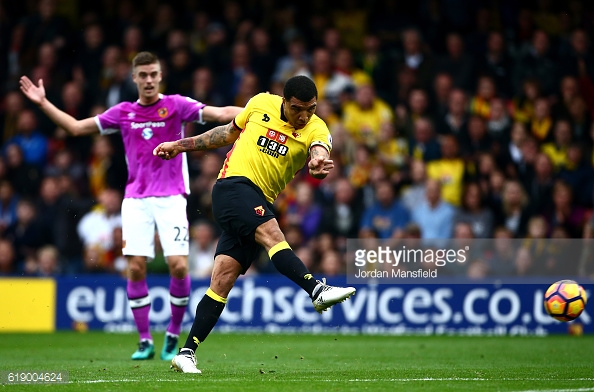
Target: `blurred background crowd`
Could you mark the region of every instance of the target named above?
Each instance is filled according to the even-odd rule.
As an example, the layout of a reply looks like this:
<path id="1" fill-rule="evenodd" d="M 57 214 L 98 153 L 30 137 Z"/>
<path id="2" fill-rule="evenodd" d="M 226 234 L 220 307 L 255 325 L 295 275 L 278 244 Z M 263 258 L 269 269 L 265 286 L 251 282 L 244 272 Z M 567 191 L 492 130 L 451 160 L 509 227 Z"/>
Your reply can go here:
<path id="1" fill-rule="evenodd" d="M 591 238 L 594 191 L 594 53 L 591 41 L 594 31 L 594 3 L 577 0 L 395 0 L 285 1 L 259 0 L 202 2 L 197 0 L 98 0 L 91 2 L 72 0 L 0 0 L 0 274 L 39 276 L 93 272 L 124 273 L 126 262 L 122 256 L 120 206 L 126 179 L 126 164 L 120 135 L 70 138 L 28 101 L 17 88 L 20 75 L 43 81 L 49 100 L 78 119 L 98 114 L 120 101 L 137 99 L 137 90 L 131 79 L 131 60 L 138 51 L 151 50 L 161 57 L 164 77 L 162 93 L 186 95 L 210 105 L 243 105 L 255 94 L 265 91 L 282 95 L 283 81 L 296 74 L 310 75 L 319 89 L 317 115 L 326 121 L 332 133 L 335 170 L 321 183 L 300 172 L 276 203 L 279 222 L 296 254 L 316 273 L 330 275 L 345 274 L 345 247 L 347 238 L 395 238 L 516 239 L 511 243 L 559 255 L 550 239 Z M 193 277 L 209 277 L 218 230 L 212 219 L 210 192 L 227 150 L 188 154 L 192 192 L 188 199 L 188 216 L 191 226 L 190 270 Z M 547 262 L 534 262 L 520 249 L 507 246 L 506 265 L 491 255 L 480 254 L 455 274 L 480 277 L 501 273 L 511 275 L 581 275 L 593 273 L 592 262 L 564 257 L 545 258 Z M 264 256 L 249 273 L 275 272 Z M 198 134 L 213 126 L 189 124 L 187 134 Z"/>

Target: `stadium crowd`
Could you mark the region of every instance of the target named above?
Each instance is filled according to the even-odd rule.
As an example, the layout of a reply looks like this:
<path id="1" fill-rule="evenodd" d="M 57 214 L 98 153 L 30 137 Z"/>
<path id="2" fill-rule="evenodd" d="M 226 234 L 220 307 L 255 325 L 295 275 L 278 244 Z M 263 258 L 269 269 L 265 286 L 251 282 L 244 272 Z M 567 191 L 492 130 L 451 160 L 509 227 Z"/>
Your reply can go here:
<path id="1" fill-rule="evenodd" d="M 27 75 L 36 82 L 42 78 L 49 99 L 78 119 L 101 112 L 120 101 L 136 99 L 137 93 L 131 79 L 131 58 L 141 50 L 154 51 L 162 60 L 165 93 L 186 95 L 213 106 L 244 105 L 253 95 L 265 91 L 282 95 L 283 81 L 296 74 L 309 75 L 319 89 L 317 115 L 326 121 L 332 133 L 335 168 L 323 182 L 310 178 L 304 169 L 276 202 L 278 219 L 290 245 L 311 270 L 324 275 L 344 274 L 346 238 L 395 238 L 518 239 L 529 247 L 551 238 L 591 238 L 594 234 L 591 219 L 594 197 L 594 53 L 591 41 L 594 31 L 594 6 L 584 1 L 519 0 L 323 1 L 276 2 L 265 0 L 206 2 L 195 0 L 164 1 L 104 0 L 83 3 L 76 0 L 46 0 L 17 2 L 0 0 L 0 124 L 2 143 L 0 166 L 0 275 L 42 276 L 94 272 L 123 273 L 120 208 L 127 176 L 120 134 L 71 139 L 28 101 L 18 89 L 19 76 Z M 211 191 L 227 151 L 188 154 L 192 193 L 188 197 L 188 217 L 191 224 L 190 271 L 194 277 L 209 277 L 218 231 L 211 217 Z M 495 274 L 520 275 L 593 274 L 592 262 L 557 257 L 553 262 L 535 263 L 514 249 L 507 264 L 480 256 L 457 274 L 480 278 Z M 250 270 L 251 274 L 275 272 L 265 257 Z M 188 123 L 187 135 L 199 134 L 210 127 Z"/>

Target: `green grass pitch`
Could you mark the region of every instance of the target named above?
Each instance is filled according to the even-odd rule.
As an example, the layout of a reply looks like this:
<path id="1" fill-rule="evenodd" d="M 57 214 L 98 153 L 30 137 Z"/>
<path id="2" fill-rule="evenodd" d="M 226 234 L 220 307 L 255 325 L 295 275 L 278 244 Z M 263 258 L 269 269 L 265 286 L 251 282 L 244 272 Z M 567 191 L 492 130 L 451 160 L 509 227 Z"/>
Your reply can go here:
<path id="1" fill-rule="evenodd" d="M 179 374 L 170 370 L 167 362 L 156 359 L 148 361 L 133 361 L 128 358 L 135 349 L 136 335 L 124 334 L 59 332 L 52 334 L 0 334 L 0 371 L 28 371 L 61 370 L 69 372 L 69 384 L 50 385 L 0 385 L 0 391 L 167 391 L 362 391 L 556 391 L 575 392 L 594 391 L 594 336 L 504 337 L 475 337 L 323 335 L 212 334 L 198 349 L 198 360 L 202 375 Z M 164 337 L 156 336 L 157 357 Z"/>

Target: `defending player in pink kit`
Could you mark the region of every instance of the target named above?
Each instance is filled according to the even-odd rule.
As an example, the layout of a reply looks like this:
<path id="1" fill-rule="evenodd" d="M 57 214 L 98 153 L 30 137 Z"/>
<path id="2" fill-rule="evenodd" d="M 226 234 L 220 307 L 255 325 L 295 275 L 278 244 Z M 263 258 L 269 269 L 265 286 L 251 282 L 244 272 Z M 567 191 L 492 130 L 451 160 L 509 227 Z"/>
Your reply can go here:
<path id="1" fill-rule="evenodd" d="M 190 279 L 188 275 L 188 224 L 186 212 L 186 196 L 189 192 L 189 179 L 186 156 L 180 156 L 165 162 L 153 156 L 153 149 L 162 142 L 184 138 L 184 128 L 186 122 L 229 122 L 243 109 L 238 107 L 212 107 L 180 95 L 165 95 L 158 93 L 162 75 L 159 60 L 153 53 L 141 52 L 132 60 L 133 79 L 138 88 L 139 98 L 135 103 L 121 102 L 98 116 L 78 120 L 53 105 L 46 97 L 43 81 L 39 80 L 37 87 L 26 75 L 20 79 L 21 91 L 33 102 L 55 123 L 74 136 L 90 135 L 97 132 L 107 134 L 119 131 L 122 135 L 129 172 L 122 209 L 123 253 L 128 261 L 128 275 L 127 292 L 129 301 L 140 336 L 139 349 L 131 355 L 133 360 L 153 359 L 155 351 L 152 336 L 149 330 L 149 315 L 151 303 L 146 278 L 146 259 L 154 257 L 155 225 L 167 261 L 170 273 L 170 298 L 172 315 L 161 354 L 161 359 L 169 360 L 177 354 L 178 339 L 184 314 L 190 296 Z"/>

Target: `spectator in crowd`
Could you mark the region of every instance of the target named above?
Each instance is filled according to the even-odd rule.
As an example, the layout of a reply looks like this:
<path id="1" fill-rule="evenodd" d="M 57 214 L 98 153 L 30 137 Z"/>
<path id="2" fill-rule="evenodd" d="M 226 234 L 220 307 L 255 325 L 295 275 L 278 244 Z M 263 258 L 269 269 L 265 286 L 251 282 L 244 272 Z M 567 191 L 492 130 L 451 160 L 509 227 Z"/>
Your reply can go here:
<path id="1" fill-rule="evenodd" d="M 375 204 L 371 207 L 366 209 L 363 213 L 359 232 L 361 237 L 370 238 L 368 237 L 385 239 L 402 236 L 402 231 L 410 221 L 410 217 L 409 213 L 400 202 L 396 200 L 393 187 L 391 183 L 387 181 L 381 181 L 376 185 L 375 192 Z"/>
<path id="2" fill-rule="evenodd" d="M 520 144 L 521 160 L 514 166 L 518 177 L 525 189 L 529 188 L 534 176 L 534 166 L 539 153 L 539 144 L 536 138 L 530 135 L 525 138 L 525 140 Z"/>
<path id="3" fill-rule="evenodd" d="M 541 88 L 538 79 L 528 78 L 522 81 L 522 88 L 520 92 L 514 95 L 512 99 L 508 103 L 510 114 L 515 122 L 528 123 L 533 121 L 536 101 L 541 95 Z"/>
<path id="4" fill-rule="evenodd" d="M 35 197 L 37 194 L 42 175 L 40 168 L 32 164 L 25 162 L 22 149 L 18 144 L 10 144 L 6 146 L 6 170 L 5 177 L 11 184 L 16 192 L 20 195 L 26 197 Z"/>
<path id="5" fill-rule="evenodd" d="M 0 239 L 0 276 L 8 276 L 12 275 L 16 273 L 16 268 L 15 253 L 13 245 L 11 241 L 4 239 Z"/>
<path id="6" fill-rule="evenodd" d="M 518 176 L 517 166 L 523 163 L 523 155 L 521 147 L 528 136 L 528 132 L 524 123 L 516 122 L 511 126 L 510 136 L 508 144 L 503 146 L 501 153 L 498 158 L 498 163 L 505 171 L 509 175 Z"/>
<path id="7" fill-rule="evenodd" d="M 188 261 L 189 261 L 189 274 L 194 278 L 205 278 L 210 277 L 213 268 L 217 239 L 214 226 L 208 221 L 198 221 L 191 226 L 190 231 L 190 241 Z"/>
<path id="8" fill-rule="evenodd" d="M 407 106 L 403 105 L 398 105 L 395 110 L 396 111 L 397 123 L 399 129 L 399 133 L 404 136 L 409 136 L 413 134 L 414 124 L 416 120 L 423 118 L 428 120 L 433 124 L 435 123 L 435 119 L 431 116 L 429 109 L 429 99 L 425 90 L 417 88 L 413 88 L 410 92 L 408 97 Z"/>
<path id="9" fill-rule="evenodd" d="M 474 87 L 474 83 L 476 78 L 476 62 L 473 56 L 465 52 L 463 37 L 458 33 L 448 33 L 445 39 L 446 54 L 440 57 L 436 60 L 435 69 L 436 72 L 445 72 L 452 76 L 454 85 L 466 91 L 470 91 Z"/>
<path id="10" fill-rule="evenodd" d="M 314 195 L 314 190 L 311 183 L 305 182 L 298 182 L 296 186 L 296 196 L 294 202 L 289 204 L 285 214 L 286 224 L 299 227 L 303 235 L 306 242 L 314 238 L 318 231 L 322 217 L 322 207 L 315 202 Z"/>
<path id="11" fill-rule="evenodd" d="M 113 256 L 111 252 L 113 245 L 113 232 L 115 228 L 122 226 L 122 220 L 120 210 L 122 200 L 122 196 L 119 191 L 111 189 L 104 189 L 99 192 L 97 199 L 99 203 L 90 211 L 83 216 L 77 226 L 77 231 L 84 247 L 84 266 L 86 271 L 110 271 L 113 267 Z"/>
<path id="12" fill-rule="evenodd" d="M 379 164 L 385 167 L 385 168 L 389 176 L 394 175 L 399 176 L 409 160 L 409 151 L 408 140 L 404 137 L 400 137 L 397 133 L 394 123 L 390 122 L 384 122 L 381 126 L 378 139 L 377 153 L 376 156 Z"/>
<path id="13" fill-rule="evenodd" d="M 109 73 L 109 79 L 105 81 L 99 93 L 99 103 L 108 108 L 114 106 L 118 103 L 126 101 L 130 102 L 135 100 L 137 95 L 135 86 L 132 80 L 130 63 L 122 57 L 120 51 L 114 48 L 118 52 L 114 51 L 113 55 L 116 56 L 115 61 Z M 67 101 L 74 101 L 74 97 L 78 97 L 76 90 L 71 85 L 74 95 Z M 78 106 L 82 103 L 71 102 L 72 106 Z M 83 112 L 85 108 L 81 107 L 79 111 Z"/>
<path id="14" fill-rule="evenodd" d="M 281 84 L 294 75 L 303 74 L 308 71 L 310 60 L 310 55 L 307 51 L 307 47 L 303 37 L 296 35 L 291 38 L 287 44 L 286 55 L 278 59 L 276 63 L 275 71 L 272 77 L 272 82 L 281 82 Z M 321 95 L 318 99 L 324 99 Z M 318 91 L 322 91 L 321 87 Z"/>
<path id="15" fill-rule="evenodd" d="M 553 105 L 552 111 L 553 115 L 557 118 L 568 118 L 570 115 L 569 107 L 570 103 L 576 98 L 581 96 L 577 77 L 570 75 L 564 75 L 560 82 L 559 100 Z"/>
<path id="16" fill-rule="evenodd" d="M 459 89 L 454 89 L 450 92 L 447 103 L 448 105 L 447 111 L 443 117 L 437 117 L 437 132 L 441 135 L 450 134 L 456 136 L 459 140 L 462 139 L 467 132 L 467 127 L 468 117 L 466 109 L 467 105 L 467 98 L 465 92 Z"/>
<path id="17" fill-rule="evenodd" d="M 374 87 L 368 84 L 357 87 L 354 101 L 346 104 L 343 109 L 343 116 L 342 121 L 350 136 L 358 143 L 362 143 L 371 148 L 376 148 L 378 145 L 378 141 L 382 124 L 394 121 L 394 115 L 391 108 L 382 100 L 376 96 Z"/>
<path id="18" fill-rule="evenodd" d="M 360 221 L 362 214 L 362 206 L 361 201 L 354 188 L 346 178 L 338 178 L 334 184 L 334 194 L 331 202 L 323 206 L 323 211 L 319 229 L 319 233 L 330 233 L 333 237 L 342 242 L 349 238 L 354 238 L 358 235 Z"/>
<path id="19" fill-rule="evenodd" d="M 89 195 L 89 189 L 92 196 L 97 196 L 95 185 L 89 179 L 86 172 L 87 168 L 84 164 L 76 159 L 73 152 L 68 148 L 64 147 L 55 153 L 51 162 L 46 167 L 44 176 L 57 177 L 65 175 L 71 178 L 77 190 L 77 193 L 83 195 Z M 91 176 L 93 168 L 89 166 L 88 171 Z"/>
<path id="20" fill-rule="evenodd" d="M 528 221 L 531 215 L 528 196 L 519 182 L 513 180 L 509 180 L 505 182 L 500 204 L 495 211 L 495 225 L 498 227 L 503 227 L 510 231 L 515 238 L 521 238 L 526 235 Z"/>
<path id="21" fill-rule="evenodd" d="M 257 76 L 259 83 L 259 87 L 258 91 L 267 91 L 269 88 L 272 76 L 274 72 L 275 62 L 276 57 L 273 51 L 270 34 L 267 30 L 261 27 L 256 27 L 251 32 L 249 42 L 251 49 L 251 62 L 250 67 Z M 207 101 L 201 100 L 203 102 Z"/>
<path id="22" fill-rule="evenodd" d="M 578 205 L 585 208 L 592 208 L 592 197 L 594 193 L 594 169 L 584 156 L 584 149 L 582 144 L 578 142 L 574 142 L 567 148 L 567 163 L 558 174 L 558 178 L 567 184 L 573 190 L 574 202 Z"/>
<path id="23" fill-rule="evenodd" d="M 505 38 L 502 32 L 498 31 L 491 31 L 488 36 L 487 41 L 487 50 L 484 56 L 480 57 L 478 68 L 480 73 L 488 75 L 495 80 L 496 84 L 499 88 L 501 95 L 509 99 L 513 94 L 511 81 L 513 69 L 513 62 L 507 51 Z"/>
<path id="24" fill-rule="evenodd" d="M 530 77 L 539 79 L 542 89 L 542 93 L 546 96 L 553 95 L 558 84 L 559 70 L 556 61 L 553 57 L 550 48 L 550 42 L 548 34 L 542 30 L 536 30 L 533 34 L 531 44 L 526 51 L 522 54 L 517 63 L 514 72 L 515 90 L 520 91 L 522 81 Z"/>
<path id="25" fill-rule="evenodd" d="M 341 259 L 340 253 L 334 250 L 328 250 L 322 254 L 319 266 L 319 272 L 325 276 L 335 276 L 340 275 L 345 273 L 344 263 Z"/>
<path id="26" fill-rule="evenodd" d="M 569 105 L 569 118 L 571 122 L 572 130 L 572 134 L 574 139 L 583 141 L 587 140 L 588 132 L 592 123 L 591 119 L 591 115 L 589 111 L 586 102 L 581 96 L 577 96 L 571 101 Z"/>
<path id="27" fill-rule="evenodd" d="M 77 56 L 76 65 L 82 73 L 82 79 L 86 81 L 88 90 L 90 94 L 94 95 L 98 94 L 100 87 L 100 78 L 103 54 L 106 46 L 105 36 L 103 27 L 98 21 L 85 26 L 83 33 L 83 42 L 79 51 L 80 56 Z"/>
<path id="28" fill-rule="evenodd" d="M 411 159 L 420 159 L 427 163 L 428 162 L 439 159 L 441 156 L 441 148 L 435 134 L 433 124 L 428 120 L 424 118 L 418 118 L 414 123 L 414 131 L 409 146 L 409 155 Z"/>
<path id="29" fill-rule="evenodd" d="M 564 75 L 576 75 L 579 74 L 580 62 L 583 62 L 586 72 L 590 78 L 594 78 L 594 56 L 591 51 L 590 42 L 588 35 L 584 29 L 578 28 L 572 32 L 570 42 L 571 48 L 568 56 L 565 57 L 562 62 L 562 68 L 561 73 Z"/>
<path id="30" fill-rule="evenodd" d="M 432 241 L 433 244 L 444 243 L 453 235 L 453 219 L 456 211 L 455 207 L 441 198 L 441 185 L 439 181 L 434 179 L 428 179 L 426 186 L 426 198 L 422 204 L 411 213 L 411 220 L 420 227 L 421 234 L 421 238 L 425 240 L 442 240 L 440 241 Z"/>
<path id="31" fill-rule="evenodd" d="M 496 98 L 491 103 L 491 113 L 487 123 L 487 129 L 490 139 L 495 143 L 493 149 L 500 153 L 509 142 L 509 136 L 512 125 L 511 117 L 510 117 L 505 103 L 502 99 Z"/>
<path id="32" fill-rule="evenodd" d="M 489 276 L 499 276 L 497 277 L 515 275 L 516 270 L 515 261 L 516 250 L 514 246 L 513 232 L 503 227 L 497 227 L 494 231 L 493 249 L 486 256 L 486 261 L 488 265 L 488 272 Z"/>
<path id="33" fill-rule="evenodd" d="M 568 166 L 568 149 L 572 141 L 571 124 L 566 120 L 559 120 L 554 124 L 553 135 L 553 141 L 542 144 L 541 151 L 548 156 L 552 163 L 556 172 Z"/>
<path id="34" fill-rule="evenodd" d="M 236 106 L 244 107 L 248 102 L 250 98 L 260 92 L 259 87 L 260 83 L 256 74 L 251 72 L 248 72 L 244 74 L 239 82 L 239 84 L 236 95 L 234 97 L 233 101 Z"/>
<path id="35" fill-rule="evenodd" d="M 42 240 L 41 231 L 38 222 L 38 215 L 34 205 L 29 199 L 20 199 L 17 205 L 16 212 L 16 219 L 12 224 L 8 226 L 3 235 L 4 239 L 8 239 L 12 242 L 15 252 L 15 259 L 17 264 L 21 264 L 29 257 L 34 257 L 37 250 L 42 244 Z"/>
<path id="36" fill-rule="evenodd" d="M 218 89 L 213 78 L 213 72 L 207 67 L 202 66 L 195 70 L 192 75 L 192 90 L 190 96 L 198 101 L 215 106 L 222 106 L 226 102 L 226 98 L 222 91 Z"/>
<path id="37" fill-rule="evenodd" d="M 313 51 L 311 65 L 311 71 L 304 73 L 312 78 L 318 87 L 319 95 L 319 99 L 323 99 L 327 100 L 337 109 L 340 105 L 339 96 L 345 89 L 354 87 L 354 82 L 351 76 L 347 74 L 339 72 L 334 68 L 334 64 L 332 60 L 331 53 L 325 48 L 318 48 Z"/>
<path id="38" fill-rule="evenodd" d="M 91 148 L 91 152 L 87 166 L 88 185 L 90 189 L 90 193 L 93 197 L 97 197 L 102 190 L 109 188 L 123 190 L 126 183 L 126 179 L 127 169 L 116 156 L 112 142 L 109 136 L 105 135 L 97 135 L 93 137 L 93 143 Z"/>
<path id="39" fill-rule="evenodd" d="M 37 267 L 38 265 L 37 275 L 43 277 L 47 277 L 58 276 L 60 273 L 60 266 L 59 253 L 57 248 L 51 245 L 46 245 L 37 250 Z"/>
<path id="40" fill-rule="evenodd" d="M 377 34 L 368 31 L 363 38 L 363 48 L 356 61 L 357 66 L 372 78 L 372 85 L 376 87 L 378 96 L 380 98 L 387 102 L 391 99 L 392 93 L 390 89 L 391 85 L 391 61 L 390 57 L 386 52 L 382 50 L 382 41 Z"/>
<path id="41" fill-rule="evenodd" d="M 415 159 L 410 162 L 410 184 L 404 186 L 401 195 L 401 199 L 404 206 L 410 213 L 425 200 L 426 184 L 427 175 L 426 174 L 426 164 L 421 160 Z"/>
<path id="42" fill-rule="evenodd" d="M 547 98 L 541 97 L 536 100 L 534 106 L 534 115 L 530 125 L 531 134 L 541 143 L 549 140 L 554 121 L 551 112 L 550 104 Z"/>
<path id="43" fill-rule="evenodd" d="M 441 140 L 441 158 L 427 163 L 427 178 L 439 181 L 441 185 L 442 198 L 447 202 L 455 206 L 459 206 L 462 198 L 462 190 L 464 182 L 470 177 L 469 169 L 465 160 L 460 157 L 458 141 L 453 135 L 444 135 Z"/>
<path id="44" fill-rule="evenodd" d="M 480 188 L 478 183 L 467 183 L 463 191 L 461 207 L 456 212 L 454 216 L 454 223 L 462 222 L 467 223 L 472 231 L 473 238 L 492 238 L 494 219 L 492 211 L 487 208 L 485 208 Z"/>
<path id="45" fill-rule="evenodd" d="M 32 110 L 22 110 L 19 115 L 17 125 L 17 134 L 13 137 L 6 141 L 6 145 L 17 144 L 23 153 L 23 158 L 26 163 L 36 166 L 40 168 L 47 162 L 48 144 L 47 138 L 38 130 L 36 116 Z"/>
<path id="46" fill-rule="evenodd" d="M 0 180 L 0 235 L 3 235 L 7 228 L 13 224 L 17 221 L 17 209 L 19 198 L 15 193 L 12 185 L 6 180 Z"/>
<path id="47" fill-rule="evenodd" d="M 552 207 L 552 190 L 555 178 L 553 164 L 550 158 L 545 154 L 541 152 L 536 155 L 534 166 L 534 175 L 526 184 L 526 188 L 532 209 L 536 213 L 543 214 Z"/>
<path id="48" fill-rule="evenodd" d="M 426 50 L 420 30 L 409 28 L 401 32 L 403 51 L 402 55 L 397 61 L 396 69 L 401 69 L 405 68 L 414 72 L 416 76 L 416 80 L 419 86 L 424 89 L 428 89 L 431 83 L 434 70 L 434 63 L 433 58 L 430 53 Z"/>
<path id="49" fill-rule="evenodd" d="M 476 115 L 486 120 L 490 119 L 491 113 L 491 104 L 494 99 L 497 98 L 497 89 L 494 80 L 489 76 L 484 75 L 478 78 L 477 85 L 476 94 L 470 101 L 470 114 Z"/>
<path id="50" fill-rule="evenodd" d="M 583 208 L 574 204 L 573 197 L 573 193 L 570 187 L 562 181 L 556 180 L 553 186 L 552 194 L 553 204 L 551 209 L 545 215 L 548 226 L 547 235 L 552 236 L 554 231 L 557 227 L 561 227 L 566 230 L 568 235 L 574 238 L 579 238 L 582 234 L 586 218 L 585 212 Z"/>
<path id="51" fill-rule="evenodd" d="M 437 122 L 445 117 L 448 111 L 450 95 L 454 88 L 452 77 L 448 72 L 441 72 L 436 74 L 433 84 L 433 88 L 431 100 L 431 106 L 432 116 Z"/>
<path id="52" fill-rule="evenodd" d="M 24 97 L 19 91 L 12 91 L 7 93 L 4 99 L 4 110 L 0 114 L 0 127 L 2 130 L 2 142 L 3 144 L 18 134 L 18 124 L 20 115 L 24 108 Z"/>

